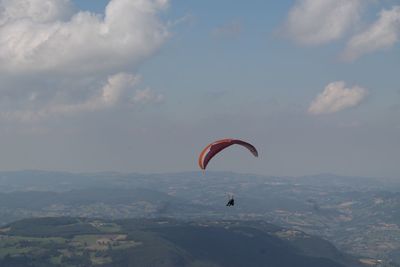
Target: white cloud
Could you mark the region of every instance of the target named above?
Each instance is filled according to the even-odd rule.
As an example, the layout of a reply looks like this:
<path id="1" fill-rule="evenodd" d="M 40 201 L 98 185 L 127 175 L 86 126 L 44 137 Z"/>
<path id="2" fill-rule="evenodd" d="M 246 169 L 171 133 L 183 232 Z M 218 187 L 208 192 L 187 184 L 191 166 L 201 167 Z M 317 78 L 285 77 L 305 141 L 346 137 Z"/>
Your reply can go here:
<path id="1" fill-rule="evenodd" d="M 137 90 L 133 98 L 133 102 L 139 104 L 159 103 L 163 102 L 164 98 L 165 97 L 161 94 L 156 93 L 149 88 L 147 88 L 143 90 Z"/>
<path id="2" fill-rule="evenodd" d="M 311 114 L 317 115 L 334 113 L 348 108 L 354 107 L 360 104 L 368 94 L 367 90 L 363 88 L 358 86 L 354 86 L 350 88 L 346 88 L 346 83 L 342 81 L 338 81 L 328 84 L 325 88 L 325 90 L 314 99 L 309 108 L 308 111 Z"/>
<path id="3" fill-rule="evenodd" d="M 158 17 L 158 12 L 165 8 L 168 2 L 164 0 L 111 0 L 106 8 L 104 17 L 100 15 L 87 12 L 78 12 L 72 15 L 66 20 L 65 13 L 69 13 L 71 2 L 67 0 L 1 0 L 0 5 L 0 64 L 0 70 L 14 72 L 66 71 L 92 73 L 101 70 L 108 70 L 137 63 L 157 49 L 165 40 L 168 36 L 168 30 Z"/>
<path id="4" fill-rule="evenodd" d="M 168 5 L 168 0 L 110 0 L 103 15 L 76 10 L 71 0 L 0 0 L 0 78 L 2 82 L 0 86 L 0 118 L 28 121 L 56 116 L 109 109 L 125 102 L 131 105 L 134 92 L 129 90 L 138 79 L 135 75 L 125 73 L 128 69 L 130 73 L 144 60 L 156 52 L 169 37 L 169 23 L 161 20 L 159 15 Z M 148 103 L 162 97 L 153 92 L 147 92 Z"/>
<path id="5" fill-rule="evenodd" d="M 347 47 L 344 53 L 343 52 L 343 57 L 348 60 L 353 60 L 359 57 L 364 54 L 373 52 L 378 50 L 385 49 L 389 48 L 399 41 L 400 35 L 400 6 L 396 6 L 389 10 L 384 10 L 380 12 L 379 19 L 369 27 L 363 32 L 356 35 L 348 42 Z"/>
<path id="6" fill-rule="evenodd" d="M 14 21 L 21 20 L 30 20 L 34 23 L 51 23 L 60 20 L 66 20 L 72 15 L 73 9 L 72 3 L 68 0 L 0 0 L 0 26 L 4 26 Z"/>
<path id="7" fill-rule="evenodd" d="M 114 107 L 116 105 L 121 101 L 122 96 L 129 94 L 129 90 L 132 89 L 137 82 L 139 78 L 131 74 L 124 73 L 120 73 L 109 77 L 106 84 L 92 96 L 86 100 L 79 103 L 66 103 L 55 100 L 48 104 L 47 105 L 35 108 L 15 110 L 2 112 L 0 113 L 1 117 L 9 120 L 30 121 L 34 121 L 58 115 L 69 115 L 81 112 L 96 111 Z M 33 99 L 29 98 L 29 102 Z"/>
<path id="8" fill-rule="evenodd" d="M 297 0 L 295 4 L 291 9 L 284 27 L 284 32 L 296 42 L 307 45 L 317 45 L 327 43 L 339 39 L 353 26 L 359 21 L 361 9 L 366 0 Z"/>

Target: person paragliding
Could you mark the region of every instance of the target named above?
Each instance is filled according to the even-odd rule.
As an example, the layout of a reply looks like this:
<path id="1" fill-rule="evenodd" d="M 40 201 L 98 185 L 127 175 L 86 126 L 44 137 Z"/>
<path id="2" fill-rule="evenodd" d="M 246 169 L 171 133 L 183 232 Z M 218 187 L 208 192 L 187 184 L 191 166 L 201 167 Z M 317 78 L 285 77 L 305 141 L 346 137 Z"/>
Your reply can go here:
<path id="1" fill-rule="evenodd" d="M 242 146 L 246 148 L 256 157 L 258 157 L 258 152 L 256 148 L 252 145 L 251 144 L 241 140 L 237 139 L 222 139 L 214 142 L 206 146 L 199 155 L 198 164 L 204 173 L 207 166 L 211 159 L 223 150 L 228 147 L 234 145 L 238 145 Z M 227 206 L 229 207 L 234 206 L 234 199 L 232 195 L 226 205 Z"/>
<path id="2" fill-rule="evenodd" d="M 234 206 L 234 201 L 233 194 L 229 199 L 228 203 L 225 205 L 229 207 L 230 206 Z"/>

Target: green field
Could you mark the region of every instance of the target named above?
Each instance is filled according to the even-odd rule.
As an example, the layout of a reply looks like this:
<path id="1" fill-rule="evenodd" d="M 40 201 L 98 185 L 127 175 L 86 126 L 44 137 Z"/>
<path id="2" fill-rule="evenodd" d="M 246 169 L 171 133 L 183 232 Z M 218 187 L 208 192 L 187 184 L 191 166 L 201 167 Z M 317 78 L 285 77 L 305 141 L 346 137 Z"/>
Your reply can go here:
<path id="1" fill-rule="evenodd" d="M 95 219 L 73 218 L 50 218 L 27 219 L 10 224 L 0 230 L 0 267 L 53 267 L 57 266 L 68 267 L 88 267 L 93 266 L 112 267 L 149 266 L 166 267 L 170 266 L 195 267 L 209 266 L 222 267 L 258 266 L 283 267 L 354 267 L 363 266 L 360 261 L 339 251 L 327 241 L 306 234 L 300 231 L 282 228 L 258 221 L 252 222 L 228 221 L 179 222 L 174 220 L 138 219 L 111 221 Z"/>
<path id="2" fill-rule="evenodd" d="M 46 219 L 26 220 L 18 222 L 0 230 L 0 259 L 4 261 L 10 261 L 21 258 L 26 259 L 40 259 L 40 263 L 34 266 L 74 266 L 79 262 L 84 262 L 94 266 L 112 263 L 112 259 L 108 252 L 112 250 L 125 250 L 140 245 L 140 243 L 132 240 L 127 240 L 127 235 L 120 233 L 121 228 L 118 224 L 110 222 L 94 221 L 89 222 L 79 219 L 70 219 L 50 218 Z M 24 237 L 15 233 L 25 233 Z M 34 222 L 34 230 L 31 230 L 33 220 Z M 95 228 L 97 232 L 96 234 L 91 234 Z M 54 229 L 62 229 L 58 232 Z M 42 238 L 37 236 L 42 234 Z M 87 226 L 94 227 L 93 229 Z"/>

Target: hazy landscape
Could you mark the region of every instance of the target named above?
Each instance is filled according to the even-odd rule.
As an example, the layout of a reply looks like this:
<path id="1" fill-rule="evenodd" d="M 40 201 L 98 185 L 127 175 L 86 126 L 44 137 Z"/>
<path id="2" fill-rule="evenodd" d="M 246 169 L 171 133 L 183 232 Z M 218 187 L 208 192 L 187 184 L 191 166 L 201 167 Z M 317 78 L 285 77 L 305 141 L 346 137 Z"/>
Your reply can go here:
<path id="1" fill-rule="evenodd" d="M 373 266 L 400 266 L 400 184 L 396 180 L 358 177 L 343 177 L 325 174 L 300 177 L 266 177 L 257 175 L 222 172 L 209 172 L 205 174 L 197 172 L 162 174 L 126 174 L 112 173 L 78 174 L 57 172 L 22 171 L 20 172 L 0 172 L 0 212 L 3 246 L 14 236 L 27 241 L 29 236 L 58 238 L 61 234 L 56 228 L 52 230 L 52 224 L 44 230 L 49 233 L 34 232 L 39 222 L 34 220 L 20 221 L 25 218 L 38 217 L 57 217 L 80 218 L 92 226 L 96 219 L 101 223 L 116 223 L 117 235 L 126 233 L 120 226 L 121 219 L 139 219 L 149 220 L 143 227 L 150 227 L 153 223 L 163 217 L 168 223 L 176 223 L 175 229 L 185 230 L 186 224 L 200 226 L 208 224 L 221 227 L 222 221 L 229 220 L 229 224 L 253 227 L 257 229 L 264 224 L 276 225 L 277 229 L 284 227 L 289 230 L 274 230 L 275 237 L 291 240 L 300 237 L 308 241 L 308 246 L 319 247 L 318 242 L 303 236 L 310 235 L 325 239 L 333 245 L 325 245 L 332 250 L 335 245 L 339 251 L 345 252 L 358 261 L 341 262 L 331 256 L 329 258 L 345 266 L 357 266 L 356 262 L 368 263 Z M 66 235 L 71 239 L 93 234 L 92 240 L 101 238 L 105 232 L 95 227 L 85 228 Z M 235 194 L 236 204 L 233 208 L 226 208 L 227 195 L 232 192 Z M 174 244 L 184 251 L 190 243 L 197 243 L 197 237 L 190 241 Z M 166 227 L 161 230 L 172 236 L 176 234 L 172 228 Z M 216 266 L 235 266 L 231 263 L 215 261 Z M 39 248 L 47 243 L 39 240 L 33 247 Z M 4 250 L 11 252 L 8 256 L 19 255 L 20 251 Z M 86 248 L 80 246 L 79 256 Z M 187 261 L 183 261 L 182 266 L 189 266 Z M 13 227 L 23 224 L 18 230 Z M 123 239 L 129 245 L 130 239 Z M 314 254 L 319 251 L 310 249 Z M 3 258 L 8 253 L 2 252 Z M 63 251 L 68 248 L 59 248 Z"/>
<path id="2" fill-rule="evenodd" d="M 0 0 L 0 267 L 342 267 L 400 267 L 400 0 L 394 0 L 130 0 Z"/>

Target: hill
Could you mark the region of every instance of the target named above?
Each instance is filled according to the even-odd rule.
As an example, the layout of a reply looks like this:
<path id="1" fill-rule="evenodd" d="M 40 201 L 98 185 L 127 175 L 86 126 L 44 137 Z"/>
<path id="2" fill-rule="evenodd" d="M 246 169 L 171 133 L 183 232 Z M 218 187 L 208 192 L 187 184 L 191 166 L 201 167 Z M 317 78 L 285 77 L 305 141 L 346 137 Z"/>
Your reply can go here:
<path id="1" fill-rule="evenodd" d="M 22 266 L 34 267 L 55 266 L 102 266 L 106 267 L 129 266 L 155 266 L 159 267 L 178 266 L 199 267 L 204 266 L 225 267 L 258 266 L 281 267 L 348 267 L 363 266 L 351 257 L 340 252 L 328 242 L 319 238 L 311 236 L 299 231 L 279 227 L 260 221 L 230 221 L 226 220 L 216 221 L 186 222 L 167 219 L 131 219 L 111 221 L 106 220 L 62 217 L 64 218 L 49 218 L 27 219 L 10 224 L 0 230 L 0 266 L 5 267 L 11 266 L 15 267 Z"/>
<path id="2" fill-rule="evenodd" d="M 115 219 L 130 218 L 152 218 L 165 217 L 183 220 L 219 220 L 223 219 L 242 220 L 262 220 L 292 229 L 296 229 L 328 240 L 341 250 L 368 258 L 373 258 L 375 262 L 382 262 L 387 266 L 400 266 L 400 180 L 362 177 L 345 177 L 325 174 L 301 177 L 271 177 L 249 174 L 241 174 L 226 172 L 208 172 L 204 175 L 199 172 L 156 174 L 137 174 L 103 173 L 79 174 L 59 172 L 29 171 L 19 172 L 0 172 L 0 226 L 23 218 L 61 216 Z M 231 192 L 235 194 L 236 206 L 231 209 L 225 209 L 226 197 Z"/>

